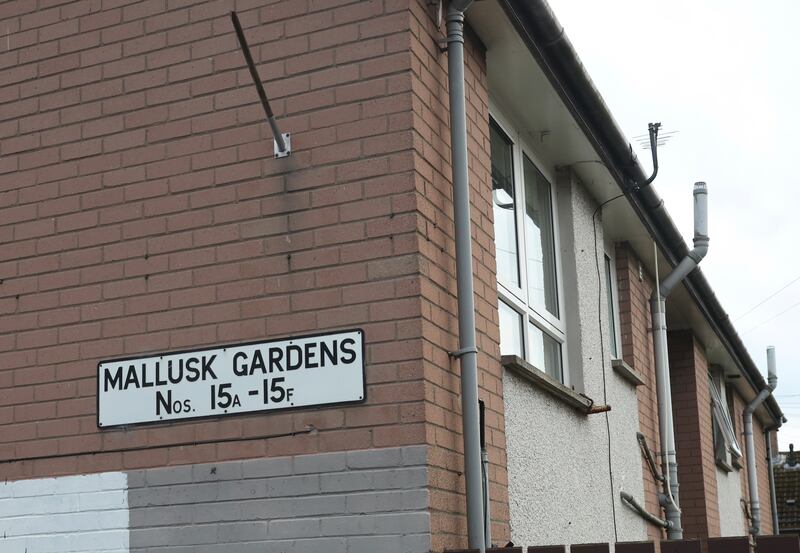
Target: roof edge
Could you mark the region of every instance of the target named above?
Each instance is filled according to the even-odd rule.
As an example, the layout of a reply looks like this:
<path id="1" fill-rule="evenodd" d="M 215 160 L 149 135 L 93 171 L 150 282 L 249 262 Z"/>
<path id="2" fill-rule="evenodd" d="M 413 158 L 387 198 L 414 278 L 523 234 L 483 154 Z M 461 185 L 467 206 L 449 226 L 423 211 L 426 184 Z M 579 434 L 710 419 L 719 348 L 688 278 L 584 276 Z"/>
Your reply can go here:
<path id="1" fill-rule="evenodd" d="M 651 186 L 631 192 L 631 183 L 644 182 L 647 178 L 630 145 L 588 74 L 560 24 L 545 0 L 499 0 L 510 19 L 558 93 L 618 184 L 647 230 L 653 237 L 667 260 L 674 266 L 688 253 L 689 249 L 676 225 L 664 207 L 663 201 Z M 756 393 L 767 388 L 767 384 L 702 271 L 698 267 L 683 282 L 698 307 L 733 358 Z M 770 395 L 765 403 L 768 413 L 778 426 L 786 419 L 774 396 Z"/>

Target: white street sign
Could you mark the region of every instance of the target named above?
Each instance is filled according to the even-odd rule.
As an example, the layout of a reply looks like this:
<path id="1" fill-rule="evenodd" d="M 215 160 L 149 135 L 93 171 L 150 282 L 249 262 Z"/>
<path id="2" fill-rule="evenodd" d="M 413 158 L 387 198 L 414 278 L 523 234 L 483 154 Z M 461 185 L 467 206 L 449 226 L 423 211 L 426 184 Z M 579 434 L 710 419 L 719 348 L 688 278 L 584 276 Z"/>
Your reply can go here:
<path id="1" fill-rule="evenodd" d="M 98 427 L 105 427 L 206 417 L 216 417 L 253 412 L 360 402 L 365 401 L 364 354 L 363 332 L 361 329 L 321 335 L 299 337 L 136 358 L 105 361 L 98 363 Z"/>

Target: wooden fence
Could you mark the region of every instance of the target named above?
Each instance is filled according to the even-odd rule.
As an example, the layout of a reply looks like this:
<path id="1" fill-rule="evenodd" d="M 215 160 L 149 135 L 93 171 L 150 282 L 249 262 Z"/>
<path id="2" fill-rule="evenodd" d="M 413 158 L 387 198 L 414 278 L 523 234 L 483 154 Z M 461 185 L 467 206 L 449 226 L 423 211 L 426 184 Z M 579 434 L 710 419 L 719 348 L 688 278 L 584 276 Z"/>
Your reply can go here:
<path id="1" fill-rule="evenodd" d="M 615 553 L 680 553 L 800 553 L 800 538 L 796 535 L 782 535 L 780 536 L 757 536 L 754 543 L 747 537 L 712 538 L 705 540 L 689 540 L 663 541 L 658 544 L 651 542 L 631 542 L 615 543 Z M 509 547 L 488 549 L 486 553 L 566 553 L 568 546 L 561 545 L 551 546 Z M 581 544 L 570 546 L 570 553 L 610 553 L 610 544 Z M 475 548 L 464 550 L 449 550 L 444 553 L 479 553 Z"/>

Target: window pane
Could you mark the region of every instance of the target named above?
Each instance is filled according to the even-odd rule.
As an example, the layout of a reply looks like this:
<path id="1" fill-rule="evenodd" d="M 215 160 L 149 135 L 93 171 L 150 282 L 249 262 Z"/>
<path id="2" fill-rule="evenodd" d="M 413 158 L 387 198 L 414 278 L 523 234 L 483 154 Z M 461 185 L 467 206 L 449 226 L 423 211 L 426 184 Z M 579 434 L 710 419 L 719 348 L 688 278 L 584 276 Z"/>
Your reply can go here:
<path id="1" fill-rule="evenodd" d="M 561 351 L 561 344 L 540 329 L 535 324 L 529 322 L 530 338 L 530 347 L 531 353 L 529 361 L 533 365 L 558 381 L 563 382 Z"/>
<path id="2" fill-rule="evenodd" d="M 729 454 L 721 427 L 713 408 L 712 409 L 712 425 L 713 433 L 712 435 L 713 441 L 712 441 L 715 453 L 715 460 L 729 464 Z"/>
<path id="3" fill-rule="evenodd" d="M 512 143 L 493 121 L 491 127 L 491 154 L 493 197 L 493 206 L 497 270 L 498 280 L 509 282 L 516 286 L 520 285 L 519 265 L 517 251 L 517 235 L 515 219 L 513 153 Z"/>
<path id="4" fill-rule="evenodd" d="M 613 294 L 613 285 L 611 265 L 611 261 L 609 257 L 605 255 L 605 270 L 607 294 L 608 310 L 609 325 L 611 353 L 613 358 L 618 358 L 619 354 L 617 340 L 616 328 L 615 309 Z"/>
<path id="5" fill-rule="evenodd" d="M 555 248 L 550 185 L 545 178 L 527 157 L 524 155 L 524 166 L 526 210 L 525 225 L 528 291 L 530 304 L 535 308 L 544 308 L 554 316 L 559 317 L 556 280 Z"/>
<path id="6" fill-rule="evenodd" d="M 506 304 L 500 300 L 499 304 L 500 334 L 500 345 L 501 355 L 517 355 L 524 358 L 522 339 L 522 322 L 521 315 Z"/>
<path id="7" fill-rule="evenodd" d="M 712 412 L 715 423 L 718 425 L 726 446 L 729 451 L 737 457 L 741 457 L 742 453 L 737 441 L 735 431 L 730 414 L 727 408 L 727 402 L 723 400 L 721 390 L 723 389 L 721 384 L 722 378 L 720 375 L 713 378 L 709 376 L 709 387 L 712 403 Z"/>

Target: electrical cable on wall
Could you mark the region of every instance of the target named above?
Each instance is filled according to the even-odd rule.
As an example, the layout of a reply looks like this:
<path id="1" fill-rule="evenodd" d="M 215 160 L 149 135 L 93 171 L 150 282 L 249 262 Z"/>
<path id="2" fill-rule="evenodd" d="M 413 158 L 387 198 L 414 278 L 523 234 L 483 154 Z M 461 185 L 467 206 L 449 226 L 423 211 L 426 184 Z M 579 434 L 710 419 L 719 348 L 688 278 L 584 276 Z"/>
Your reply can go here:
<path id="1" fill-rule="evenodd" d="M 605 354 L 605 339 L 603 331 L 602 318 L 602 284 L 598 251 L 599 247 L 597 240 L 596 217 L 602 207 L 608 203 L 622 196 L 622 194 L 601 204 L 596 208 L 592 216 L 592 222 L 594 242 L 594 254 L 598 287 L 598 303 L 597 305 L 598 325 L 600 336 L 602 378 L 603 386 L 603 400 L 604 404 L 608 405 L 607 394 L 606 361 Z M 618 542 L 618 536 L 616 510 L 616 505 L 612 464 L 612 443 L 610 425 L 609 412 L 605 411 L 605 419 L 607 434 L 608 468 L 611 496 L 612 515 L 614 530 L 615 542 Z"/>
<path id="2" fill-rule="evenodd" d="M 597 315 L 600 338 L 601 358 L 601 369 L 603 388 L 603 403 L 608 405 L 605 348 L 605 341 L 602 318 L 602 304 L 603 294 L 599 255 L 599 246 L 597 236 L 597 216 L 605 206 L 618 199 L 626 196 L 632 191 L 638 191 L 652 183 L 658 174 L 657 141 L 658 131 L 661 125 L 660 123 L 652 123 L 648 124 L 653 164 L 653 173 L 644 183 L 635 183 L 631 190 L 626 191 L 600 203 L 592 214 L 592 222 L 595 264 L 598 287 Z M 607 434 L 608 470 L 610 485 L 612 513 L 612 517 L 614 528 L 615 541 L 618 541 L 618 533 L 612 459 L 612 440 L 611 436 L 609 412 L 605 411 L 605 418 Z"/>

